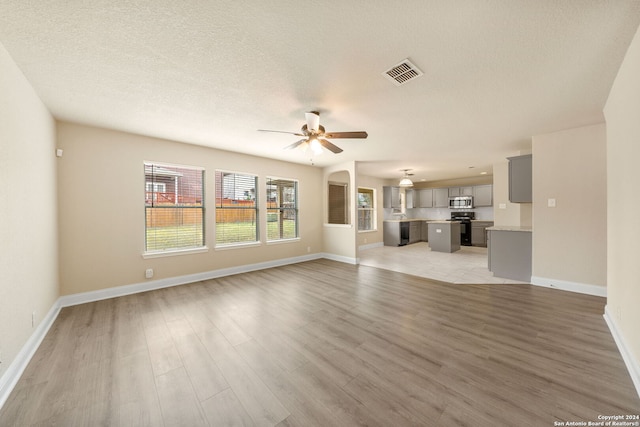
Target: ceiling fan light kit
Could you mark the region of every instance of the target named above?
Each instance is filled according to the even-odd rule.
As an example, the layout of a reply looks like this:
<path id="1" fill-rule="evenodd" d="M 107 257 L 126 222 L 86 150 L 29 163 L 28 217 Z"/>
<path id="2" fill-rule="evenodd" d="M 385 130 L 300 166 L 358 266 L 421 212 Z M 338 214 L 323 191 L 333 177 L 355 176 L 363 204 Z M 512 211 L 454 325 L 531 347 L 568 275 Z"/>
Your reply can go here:
<path id="1" fill-rule="evenodd" d="M 301 133 L 260 129 L 258 131 L 268 132 L 286 133 L 304 137 L 304 138 L 284 148 L 287 149 L 293 149 L 298 147 L 305 148 L 311 148 L 312 152 L 317 155 L 321 154 L 324 148 L 336 154 L 341 153 L 342 149 L 329 141 L 327 138 L 342 138 L 365 139 L 369 135 L 364 131 L 336 132 L 326 133 L 324 127 L 319 124 L 320 119 L 318 110 L 305 113 L 306 124 L 301 127 Z"/>

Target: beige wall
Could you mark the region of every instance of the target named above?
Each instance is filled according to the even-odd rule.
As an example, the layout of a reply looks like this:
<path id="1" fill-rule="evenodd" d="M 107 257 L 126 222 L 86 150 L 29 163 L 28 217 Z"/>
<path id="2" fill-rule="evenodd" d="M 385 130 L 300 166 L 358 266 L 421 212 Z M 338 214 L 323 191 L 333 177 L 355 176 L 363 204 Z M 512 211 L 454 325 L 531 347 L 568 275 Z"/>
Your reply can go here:
<path id="1" fill-rule="evenodd" d="M 606 152 L 606 128 L 603 123 L 533 137 L 533 185 L 534 189 L 533 210 L 533 268 L 532 275 L 536 277 L 604 287 L 606 286 L 607 259 Z M 548 199 L 556 199 L 556 207 L 548 207 Z"/>
<path id="2" fill-rule="evenodd" d="M 352 263 L 357 262 L 356 233 L 357 224 L 355 220 L 355 213 L 354 209 L 357 191 L 356 182 L 356 171 L 355 162 L 348 162 L 338 165 L 327 167 L 323 170 L 322 207 L 322 214 L 318 213 L 318 219 L 322 219 L 323 225 L 323 242 L 324 252 L 330 257 Z M 336 175 L 342 183 L 348 180 L 349 202 L 349 224 L 344 225 L 332 224 L 328 224 L 328 182 L 333 180 Z"/>
<path id="3" fill-rule="evenodd" d="M 35 311 L 36 327 L 52 307 L 58 297 L 57 214 L 56 188 L 55 122 L 3 46 L 0 44 L 0 256 L 0 349 L 1 355 L 0 378 L 33 333 L 32 315 Z"/>
<path id="4" fill-rule="evenodd" d="M 61 294 L 65 295 L 145 282 L 144 269 L 153 268 L 155 272 L 154 279 L 168 278 L 322 252 L 322 223 L 318 214 L 321 210 L 322 178 L 321 169 L 305 165 L 300 165 L 120 132 L 61 122 L 58 126 L 58 145 L 66 151 L 58 168 L 60 216 Z M 265 177 L 270 176 L 299 180 L 300 240 L 296 242 L 268 244 L 240 248 L 215 250 L 214 207 L 214 173 L 216 169 L 257 174 L 259 178 L 259 194 L 266 194 Z M 144 161 L 205 167 L 206 241 L 210 251 L 204 253 L 148 259 L 142 259 L 144 245 Z M 261 224 L 266 223 L 266 212 L 263 208 L 259 212 Z"/>
<path id="5" fill-rule="evenodd" d="M 454 187 L 481 185 L 493 183 L 493 175 L 477 175 L 479 176 L 454 179 L 424 182 L 414 181 L 414 189 L 431 188 Z M 389 185 L 397 185 L 399 180 L 394 180 L 392 184 L 386 184 Z"/>
<path id="6" fill-rule="evenodd" d="M 640 154 L 640 29 L 631 44 L 612 88 L 604 110 L 607 124 L 607 200 L 608 212 L 607 229 L 608 233 L 607 310 L 613 317 L 623 338 L 632 354 L 636 367 L 640 367 L 640 283 L 640 252 L 638 244 L 640 240 L 640 228 L 630 223 L 629 217 L 640 213 L 640 176 L 637 171 Z"/>

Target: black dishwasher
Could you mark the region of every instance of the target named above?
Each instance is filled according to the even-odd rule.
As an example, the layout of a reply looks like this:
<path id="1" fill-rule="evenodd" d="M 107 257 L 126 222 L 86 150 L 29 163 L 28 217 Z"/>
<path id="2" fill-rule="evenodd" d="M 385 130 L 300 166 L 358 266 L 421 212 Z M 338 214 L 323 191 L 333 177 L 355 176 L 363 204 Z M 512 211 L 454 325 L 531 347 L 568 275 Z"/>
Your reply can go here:
<path id="1" fill-rule="evenodd" d="M 406 221 L 407 222 L 400 222 L 400 241 L 399 246 L 403 246 L 408 244 L 409 242 L 410 228 L 410 222 Z"/>

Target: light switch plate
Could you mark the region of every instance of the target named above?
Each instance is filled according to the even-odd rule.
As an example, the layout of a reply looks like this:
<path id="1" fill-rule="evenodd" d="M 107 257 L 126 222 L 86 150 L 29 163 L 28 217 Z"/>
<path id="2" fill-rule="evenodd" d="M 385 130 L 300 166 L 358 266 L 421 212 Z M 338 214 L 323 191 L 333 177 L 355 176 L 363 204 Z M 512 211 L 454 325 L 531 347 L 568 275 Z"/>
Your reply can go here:
<path id="1" fill-rule="evenodd" d="M 548 207 L 552 207 L 550 208 L 556 207 L 556 199 L 554 198 L 549 198 L 548 201 Z"/>

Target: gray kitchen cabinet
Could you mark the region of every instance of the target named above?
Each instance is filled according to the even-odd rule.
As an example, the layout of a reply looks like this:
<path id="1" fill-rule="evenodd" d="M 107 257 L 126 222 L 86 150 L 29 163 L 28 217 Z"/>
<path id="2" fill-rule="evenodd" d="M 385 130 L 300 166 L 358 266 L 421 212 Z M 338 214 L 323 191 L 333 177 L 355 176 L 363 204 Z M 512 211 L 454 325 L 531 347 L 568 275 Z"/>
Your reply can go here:
<path id="1" fill-rule="evenodd" d="M 409 242 L 410 244 L 415 243 L 421 241 L 422 235 L 422 229 L 421 227 L 422 221 L 411 221 L 410 223 Z"/>
<path id="2" fill-rule="evenodd" d="M 492 272 L 494 276 L 526 282 L 530 282 L 532 271 L 532 233 L 527 231 L 497 230 L 489 228 L 488 233 L 488 269 Z"/>
<path id="3" fill-rule="evenodd" d="M 406 189 L 405 192 L 405 196 L 406 208 L 408 209 L 418 207 L 418 193 L 416 190 L 410 189 Z"/>
<path id="4" fill-rule="evenodd" d="M 467 196 L 472 196 L 473 194 L 473 187 L 469 186 L 465 186 L 467 187 L 450 187 L 448 190 L 448 196 L 450 197 Z"/>
<path id="5" fill-rule="evenodd" d="M 471 229 L 472 227 L 471 242 L 472 246 L 487 247 L 487 233 L 486 229 L 494 225 L 493 221 L 472 221 Z"/>
<path id="6" fill-rule="evenodd" d="M 384 246 L 400 246 L 400 222 L 383 222 L 383 242 Z"/>
<path id="7" fill-rule="evenodd" d="M 401 205 L 400 188 L 395 186 L 383 186 L 383 208 L 389 208 L 400 209 Z"/>
<path id="8" fill-rule="evenodd" d="M 453 221 L 435 221 L 429 223 L 428 228 L 429 226 L 429 245 L 432 251 L 446 252 L 450 253 L 460 250 L 461 235 L 460 232 L 460 223 Z"/>
<path id="9" fill-rule="evenodd" d="M 421 240 L 425 242 L 428 242 L 428 223 L 427 221 L 423 221 L 421 224 Z"/>
<path id="10" fill-rule="evenodd" d="M 486 185 L 473 186 L 474 207 L 484 207 L 493 205 L 492 200 L 492 196 L 493 186 L 490 184 Z"/>
<path id="11" fill-rule="evenodd" d="M 418 207 L 423 208 L 429 208 L 433 207 L 433 189 L 420 189 L 422 190 L 418 190 Z"/>
<path id="12" fill-rule="evenodd" d="M 437 188 L 433 190 L 433 199 L 434 203 L 433 207 L 440 208 L 445 208 L 449 206 L 449 188 Z"/>
<path id="13" fill-rule="evenodd" d="M 532 203 L 532 155 L 521 155 L 523 156 L 509 157 L 509 201 L 513 203 Z"/>

